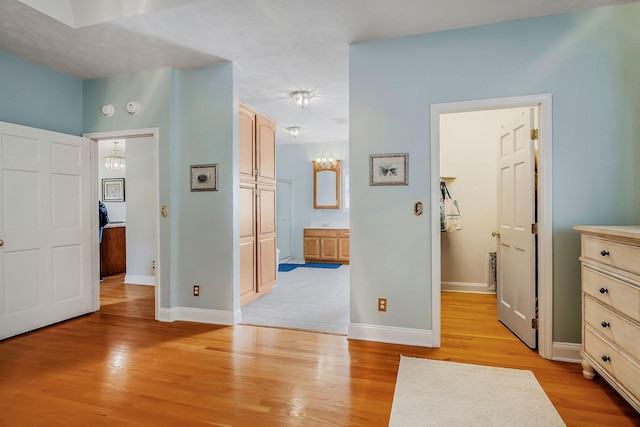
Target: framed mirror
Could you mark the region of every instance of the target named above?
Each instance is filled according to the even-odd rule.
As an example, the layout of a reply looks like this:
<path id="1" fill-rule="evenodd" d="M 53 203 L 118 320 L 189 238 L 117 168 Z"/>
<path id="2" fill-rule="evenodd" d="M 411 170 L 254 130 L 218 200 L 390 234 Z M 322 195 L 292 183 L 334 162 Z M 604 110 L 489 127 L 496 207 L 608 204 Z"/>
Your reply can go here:
<path id="1" fill-rule="evenodd" d="M 336 167 L 322 167 L 313 160 L 314 172 L 314 209 L 340 209 L 340 202 L 341 198 L 340 191 L 341 186 L 340 181 L 341 177 L 340 160 L 336 160 Z"/>

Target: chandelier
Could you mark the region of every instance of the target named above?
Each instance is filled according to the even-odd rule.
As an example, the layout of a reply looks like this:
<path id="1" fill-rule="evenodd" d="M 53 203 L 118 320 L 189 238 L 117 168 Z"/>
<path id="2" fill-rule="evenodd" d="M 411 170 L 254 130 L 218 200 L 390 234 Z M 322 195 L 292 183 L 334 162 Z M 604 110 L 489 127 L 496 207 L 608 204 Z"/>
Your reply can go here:
<path id="1" fill-rule="evenodd" d="M 317 169 L 329 169 L 336 168 L 337 166 L 337 160 L 331 157 L 319 157 L 314 160 L 314 164 L 315 164 Z"/>
<path id="2" fill-rule="evenodd" d="M 303 108 L 309 104 L 314 95 L 312 92 L 306 91 L 295 91 L 289 95 L 293 98 L 297 105 Z"/>
<path id="3" fill-rule="evenodd" d="M 110 155 L 105 157 L 105 169 L 115 171 L 124 171 L 126 168 L 126 160 L 123 153 L 122 154 L 118 148 L 119 141 L 113 141 L 114 147 Z"/>

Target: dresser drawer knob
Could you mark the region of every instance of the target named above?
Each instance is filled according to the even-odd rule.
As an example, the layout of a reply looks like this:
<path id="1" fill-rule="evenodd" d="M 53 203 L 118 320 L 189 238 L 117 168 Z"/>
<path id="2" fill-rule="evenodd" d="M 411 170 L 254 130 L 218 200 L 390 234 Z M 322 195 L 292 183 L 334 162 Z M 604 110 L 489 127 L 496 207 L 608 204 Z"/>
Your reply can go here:
<path id="1" fill-rule="evenodd" d="M 600 255 L 604 257 L 609 255 L 611 253 L 607 252 L 609 251 L 603 250 L 599 253 L 602 254 Z"/>
<path id="2" fill-rule="evenodd" d="M 608 293 L 608 289 L 603 287 L 604 288 L 600 288 L 599 291 L 601 294 L 605 294 Z"/>
<path id="3" fill-rule="evenodd" d="M 609 362 L 611 360 L 609 356 L 603 355 L 601 358 L 603 362 Z"/>
<path id="4" fill-rule="evenodd" d="M 602 327 L 605 328 L 610 327 L 610 323 L 606 322 L 607 321 L 602 321 L 601 324 Z"/>

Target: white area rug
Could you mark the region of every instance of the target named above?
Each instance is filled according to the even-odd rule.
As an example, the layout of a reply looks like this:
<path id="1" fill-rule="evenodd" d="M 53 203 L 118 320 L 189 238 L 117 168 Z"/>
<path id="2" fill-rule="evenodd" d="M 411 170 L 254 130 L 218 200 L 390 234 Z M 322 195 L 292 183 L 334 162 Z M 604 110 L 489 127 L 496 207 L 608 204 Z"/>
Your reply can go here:
<path id="1" fill-rule="evenodd" d="M 474 365 L 401 356 L 389 425 L 390 427 L 432 426 L 564 426 L 564 423 L 531 371 Z"/>

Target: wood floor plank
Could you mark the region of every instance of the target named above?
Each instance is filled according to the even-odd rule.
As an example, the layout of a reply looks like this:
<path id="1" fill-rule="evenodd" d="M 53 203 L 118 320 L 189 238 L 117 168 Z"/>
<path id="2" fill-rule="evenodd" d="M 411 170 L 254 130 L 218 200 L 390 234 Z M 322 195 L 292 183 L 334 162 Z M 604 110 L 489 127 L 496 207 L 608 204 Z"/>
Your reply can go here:
<path id="1" fill-rule="evenodd" d="M 588 381 L 582 375 L 580 365 L 542 359 L 513 336 L 495 317 L 495 296 L 443 293 L 442 348 L 425 348 L 349 340 L 342 336 L 250 326 L 229 327 L 183 322 L 164 323 L 153 321 L 154 288 L 142 286 L 132 289 L 107 279 L 103 284 L 104 298 L 101 311 L 0 342 L 0 425 L 17 426 L 151 425 L 278 426 L 386 426 L 389 419 L 400 355 L 532 370 L 568 426 L 640 426 L 640 416 L 603 380 Z"/>

